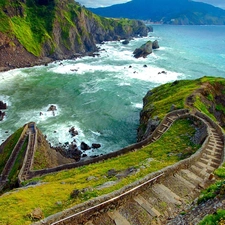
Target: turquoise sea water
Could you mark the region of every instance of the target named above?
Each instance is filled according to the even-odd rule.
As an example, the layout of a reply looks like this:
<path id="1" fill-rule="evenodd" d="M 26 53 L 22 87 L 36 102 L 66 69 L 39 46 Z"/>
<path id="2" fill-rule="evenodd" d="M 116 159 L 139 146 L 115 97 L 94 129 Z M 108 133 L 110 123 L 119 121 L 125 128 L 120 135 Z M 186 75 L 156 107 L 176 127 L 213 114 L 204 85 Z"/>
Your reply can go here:
<path id="1" fill-rule="evenodd" d="M 170 26 L 158 25 L 154 27 L 154 32 L 149 34 L 149 37 L 132 40 L 126 47 L 119 42 L 110 42 L 100 45 L 101 51 L 99 57 L 86 57 L 79 59 L 52 63 L 47 66 L 40 66 L 32 68 L 26 68 L 0 73 L 0 100 L 6 101 L 9 106 L 4 121 L 0 122 L 0 144 L 12 133 L 18 128 L 30 121 L 34 121 L 53 145 L 73 141 L 68 132 L 73 125 L 80 133 L 76 138 L 78 145 L 82 140 L 89 144 L 94 143 L 99 143 L 103 146 L 98 150 L 87 152 L 94 155 L 117 150 L 136 141 L 136 132 L 139 122 L 139 114 L 142 107 L 142 99 L 148 90 L 161 84 L 180 79 L 193 79 L 208 75 L 225 77 L 225 26 Z M 136 59 L 131 55 L 135 48 L 140 46 L 147 41 L 156 39 L 159 41 L 160 49 L 155 51 L 145 59 Z M 50 104 L 54 104 L 58 107 L 55 116 L 47 111 Z M 157 74 L 165 70 L 168 74 Z"/>

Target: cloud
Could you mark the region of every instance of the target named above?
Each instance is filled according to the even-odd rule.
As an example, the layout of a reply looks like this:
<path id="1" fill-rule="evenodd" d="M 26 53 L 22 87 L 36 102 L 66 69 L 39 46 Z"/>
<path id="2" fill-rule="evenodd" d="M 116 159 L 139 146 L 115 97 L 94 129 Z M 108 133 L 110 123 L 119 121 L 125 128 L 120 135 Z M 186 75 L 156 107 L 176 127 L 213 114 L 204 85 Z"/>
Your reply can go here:
<path id="1" fill-rule="evenodd" d="M 115 0 L 111 1 L 105 0 L 77 0 L 75 1 L 80 3 L 80 4 L 85 6 L 86 7 L 91 7 L 95 8 L 100 7 L 104 7 L 116 4 L 125 3 L 130 1 L 132 0 Z"/>

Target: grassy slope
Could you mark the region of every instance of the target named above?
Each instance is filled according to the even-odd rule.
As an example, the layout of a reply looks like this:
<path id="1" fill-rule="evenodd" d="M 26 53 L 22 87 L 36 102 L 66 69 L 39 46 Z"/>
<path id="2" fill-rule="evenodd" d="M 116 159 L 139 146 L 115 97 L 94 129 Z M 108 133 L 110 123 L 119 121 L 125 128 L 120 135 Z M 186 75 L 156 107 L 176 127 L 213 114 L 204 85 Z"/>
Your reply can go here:
<path id="1" fill-rule="evenodd" d="M 179 120 L 172 127 L 159 141 L 140 150 L 135 152 L 131 152 L 122 156 L 94 164 L 78 168 L 60 172 L 53 175 L 49 175 L 44 177 L 34 179 L 42 182 L 40 186 L 32 187 L 26 189 L 9 193 L 0 197 L 0 224 L 30 224 L 31 221 L 30 214 L 35 208 L 40 207 L 43 211 L 45 216 L 48 216 L 71 206 L 95 197 L 112 191 L 120 188 L 152 172 L 159 170 L 180 160 L 178 153 L 183 152 L 184 148 L 191 153 L 196 150 L 197 146 L 193 146 L 189 138 L 195 131 L 189 120 Z M 130 167 L 134 167 L 141 170 L 134 175 L 129 176 L 120 180 L 117 184 L 111 187 L 100 190 L 95 189 L 95 187 L 111 180 L 116 180 L 116 177 L 106 178 L 109 169 L 115 169 L 119 171 L 122 171 Z M 71 198 L 70 195 L 73 190 L 76 189 L 82 190 L 84 188 L 90 188 L 90 190 L 81 195 L 79 198 Z M 86 181 L 89 176 L 93 176 L 97 179 Z M 162 149 L 161 147 L 165 142 L 169 144 Z M 19 206 L 21 210 L 17 210 Z"/>
<path id="2" fill-rule="evenodd" d="M 193 80 L 186 80 L 176 81 L 172 83 L 168 83 L 155 88 L 152 90 L 145 96 L 144 101 L 145 103 L 142 112 L 143 117 L 140 122 L 140 130 L 145 131 L 149 118 L 154 118 L 156 115 L 160 120 L 171 110 L 171 106 L 175 105 L 177 109 L 186 108 L 195 108 L 211 117 L 215 122 L 217 118 L 210 112 L 210 108 L 213 104 L 217 111 L 225 112 L 225 108 L 223 105 L 216 103 L 216 96 L 223 94 L 225 99 L 225 78 L 205 77 L 199 79 Z M 187 102 L 187 98 L 193 95 L 194 92 L 194 96 L 192 98 L 193 103 Z M 221 93 L 217 93 L 216 89 L 219 89 Z M 205 89 L 201 87 L 205 85 Z"/>

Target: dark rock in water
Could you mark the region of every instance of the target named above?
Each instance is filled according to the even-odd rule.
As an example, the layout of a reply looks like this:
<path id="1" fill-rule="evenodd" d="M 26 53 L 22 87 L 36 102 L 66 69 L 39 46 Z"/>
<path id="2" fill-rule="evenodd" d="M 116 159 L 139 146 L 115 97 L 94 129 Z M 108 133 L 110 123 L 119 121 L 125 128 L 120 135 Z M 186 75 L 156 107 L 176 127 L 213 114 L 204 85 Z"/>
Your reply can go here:
<path id="1" fill-rule="evenodd" d="M 129 67 L 130 68 L 132 68 L 131 64 Z"/>
<path id="2" fill-rule="evenodd" d="M 98 155 L 94 155 L 90 156 L 92 158 L 96 158 L 100 156 Z"/>
<path id="3" fill-rule="evenodd" d="M 7 108 L 7 107 L 6 103 L 5 103 L 1 101 L 0 102 L 0 121 L 2 121 L 3 120 L 5 116 L 5 112 L 1 111 L 2 110 L 6 110 Z"/>
<path id="4" fill-rule="evenodd" d="M 142 58 L 148 57 L 146 56 L 152 53 L 152 43 L 153 42 L 149 41 L 147 42 L 140 47 L 141 48 L 136 48 L 134 52 L 133 53 L 135 58 L 137 58 L 144 57 Z"/>
<path id="5" fill-rule="evenodd" d="M 47 111 L 56 111 L 57 109 L 55 105 L 51 105 L 48 109 Z"/>
<path id="6" fill-rule="evenodd" d="M 97 149 L 101 147 L 101 144 L 93 143 L 92 146 L 92 148 Z"/>
<path id="7" fill-rule="evenodd" d="M 143 57 L 143 58 L 147 57 L 147 55 L 151 54 L 153 49 L 155 49 L 159 48 L 158 41 L 156 40 L 153 42 L 149 41 L 144 44 L 139 48 L 136 48 L 134 52 L 133 53 L 135 58 L 138 58 Z"/>
<path id="8" fill-rule="evenodd" d="M 78 135 L 78 131 L 74 128 L 76 127 L 71 127 L 69 131 L 69 132 L 71 135 L 73 137 L 77 135 Z"/>
<path id="9" fill-rule="evenodd" d="M 83 154 L 82 156 L 83 158 L 87 157 L 87 154 Z"/>
<path id="10" fill-rule="evenodd" d="M 77 161 L 79 161 L 81 157 L 82 153 L 78 148 L 77 145 L 72 143 L 73 144 L 69 145 L 69 149 L 67 151 L 67 156 L 70 158 L 72 158 L 76 160 Z"/>
<path id="11" fill-rule="evenodd" d="M 145 68 L 147 68 L 147 65 L 142 66 Z"/>
<path id="12" fill-rule="evenodd" d="M 88 146 L 85 142 L 81 142 L 81 146 L 80 146 L 82 150 L 86 151 L 84 150 L 90 150 L 91 149 L 89 145 Z"/>
<path id="13" fill-rule="evenodd" d="M 93 143 L 92 146 L 92 148 L 97 149 L 101 147 L 101 144 L 99 144 Z"/>
<path id="14" fill-rule="evenodd" d="M 122 44 L 126 45 L 129 44 L 129 40 L 127 39 L 123 41 L 122 40 Z"/>
<path id="15" fill-rule="evenodd" d="M 158 74 L 167 74 L 167 72 L 165 71 L 160 71 L 162 72 L 158 72 Z"/>
<path id="16" fill-rule="evenodd" d="M 158 49 L 159 47 L 158 41 L 156 39 L 152 44 L 152 49 Z"/>
<path id="17" fill-rule="evenodd" d="M 1 101 L 0 102 L 0 110 L 6 110 L 7 108 L 7 104 Z"/>
<path id="18" fill-rule="evenodd" d="M 0 121 L 2 121 L 3 120 L 5 116 L 5 112 L 0 111 Z"/>

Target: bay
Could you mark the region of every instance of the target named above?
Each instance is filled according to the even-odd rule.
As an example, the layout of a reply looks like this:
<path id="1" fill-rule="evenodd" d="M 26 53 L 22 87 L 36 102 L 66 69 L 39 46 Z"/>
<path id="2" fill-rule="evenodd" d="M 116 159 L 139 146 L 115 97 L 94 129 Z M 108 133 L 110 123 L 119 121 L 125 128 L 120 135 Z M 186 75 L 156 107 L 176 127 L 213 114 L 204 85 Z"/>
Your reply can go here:
<path id="1" fill-rule="evenodd" d="M 139 122 L 139 116 L 142 106 L 142 99 L 149 90 L 161 84 L 181 79 L 194 79 L 204 76 L 214 76 L 225 77 L 225 26 L 176 26 L 154 25 L 154 32 L 147 37 L 133 40 L 127 45 L 123 45 L 119 42 L 108 42 L 99 46 L 101 49 L 99 57 L 85 57 L 74 60 L 67 60 L 52 63 L 47 66 L 38 66 L 31 68 L 18 69 L 0 73 L 0 100 L 6 101 L 9 106 L 6 112 L 6 117 L 0 124 L 0 144 L 17 129 L 26 123 L 32 121 L 36 122 L 38 127 L 47 137 L 48 141 L 56 146 L 60 143 L 72 142 L 74 138 L 70 137 L 69 130 L 73 125 L 80 133 L 76 138 L 78 146 L 82 140 L 89 144 L 94 143 L 99 143 L 103 146 L 98 150 L 86 152 L 90 155 L 103 154 L 117 150 L 130 144 L 136 142 L 136 135 Z M 158 39 L 160 48 L 144 59 L 135 59 L 132 54 L 135 48 L 140 46 L 147 41 Z M 51 104 L 56 105 L 57 109 L 55 115 L 46 111 Z M 166 71 L 166 73 L 159 72 Z"/>

